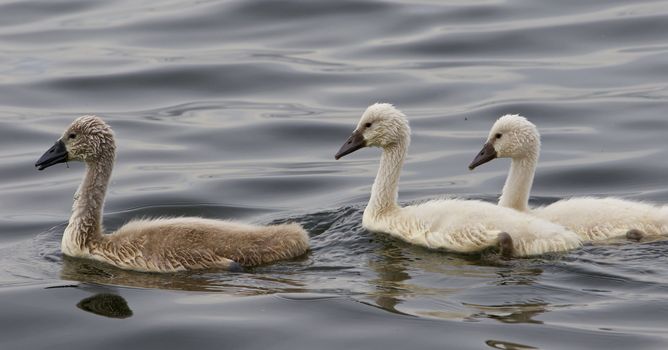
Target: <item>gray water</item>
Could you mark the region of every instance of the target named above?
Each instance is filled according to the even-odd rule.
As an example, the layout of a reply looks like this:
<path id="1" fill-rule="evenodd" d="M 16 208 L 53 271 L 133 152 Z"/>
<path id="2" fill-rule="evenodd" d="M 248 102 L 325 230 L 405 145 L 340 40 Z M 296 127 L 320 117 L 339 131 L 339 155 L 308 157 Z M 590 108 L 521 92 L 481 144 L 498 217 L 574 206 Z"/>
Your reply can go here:
<path id="1" fill-rule="evenodd" d="M 509 163 L 500 159 L 469 173 L 467 167 L 498 115 L 520 112 L 538 125 L 543 135 L 543 151 L 531 203 L 537 205 L 576 195 L 610 195 L 667 204 L 668 164 L 668 2 L 643 1 L 296 1 L 154 1 L 0 1 L 0 349 L 149 349 L 184 348 L 277 349 L 664 349 L 668 347 L 668 242 L 660 239 L 633 243 L 614 239 L 562 254 L 501 262 L 492 255 L 465 256 L 423 249 L 360 228 L 361 216 L 377 166 L 379 150 L 367 148 L 336 162 L 332 157 L 354 127 L 365 106 L 377 101 L 392 102 L 409 116 L 414 137 L 400 184 L 400 200 L 405 204 L 446 195 L 496 201 Z M 299 221 L 311 233 L 312 251 L 305 257 L 235 273 L 209 271 L 160 275 L 126 272 L 94 262 L 64 258 L 58 249 L 74 192 L 83 173 L 82 164 L 59 165 L 38 173 L 32 165 L 76 116 L 93 113 L 102 116 L 116 131 L 119 150 L 103 219 L 110 230 L 137 216 L 196 215 L 214 218 L 235 218 L 257 223 Z"/>

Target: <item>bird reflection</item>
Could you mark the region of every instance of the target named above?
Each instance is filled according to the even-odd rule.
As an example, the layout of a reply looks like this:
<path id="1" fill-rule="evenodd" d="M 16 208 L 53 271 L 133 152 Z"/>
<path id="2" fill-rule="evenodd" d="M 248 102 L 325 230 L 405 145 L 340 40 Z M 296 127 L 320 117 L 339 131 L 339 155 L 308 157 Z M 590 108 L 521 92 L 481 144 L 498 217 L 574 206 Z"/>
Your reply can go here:
<path id="1" fill-rule="evenodd" d="M 97 315 L 111 318 L 124 319 L 132 316 L 133 313 L 125 299 L 122 296 L 118 295 L 116 291 L 109 287 L 84 284 L 70 284 L 66 285 L 62 285 L 46 287 L 46 289 L 74 288 L 95 294 L 82 300 L 75 305 L 80 309 Z"/>
<path id="2" fill-rule="evenodd" d="M 466 306 L 475 308 L 481 311 L 470 316 L 473 318 L 487 318 L 496 320 L 502 323 L 513 324 L 521 323 L 526 324 L 543 324 L 543 321 L 534 319 L 534 317 L 549 311 L 549 305 L 546 303 L 529 303 L 523 304 L 486 305 L 466 304 Z"/>
<path id="3" fill-rule="evenodd" d="M 411 278 L 405 267 L 406 259 L 403 254 L 401 248 L 396 246 L 393 242 L 386 240 L 378 246 L 376 251 L 377 259 L 372 259 L 369 263 L 369 267 L 376 272 L 378 277 L 369 281 L 376 288 L 375 297 L 375 304 L 387 311 L 395 313 L 403 313 L 396 309 L 397 305 L 401 303 L 403 295 L 408 292 L 405 282 Z"/>
<path id="4" fill-rule="evenodd" d="M 81 300 L 77 305 L 79 309 L 101 316 L 112 318 L 123 319 L 130 317 L 134 314 L 124 298 L 118 295 L 107 293 L 100 293 Z"/>
<path id="5" fill-rule="evenodd" d="M 550 310 L 550 304 L 537 302 L 534 296 L 530 302 L 498 305 L 484 305 L 458 301 L 471 283 L 485 283 L 490 289 L 491 294 L 496 287 L 509 288 L 516 286 L 532 286 L 544 271 L 530 261 L 518 260 L 508 261 L 501 259 L 497 253 L 492 251 L 477 255 L 461 255 L 429 250 L 402 243 L 377 233 L 374 238 L 377 243 L 368 265 L 376 274 L 376 278 L 368 280 L 374 291 L 370 294 L 376 306 L 391 312 L 449 319 L 469 320 L 483 318 L 493 319 L 503 323 L 518 323 L 539 324 L 543 322 L 534 317 Z M 419 305 L 419 309 L 412 309 L 412 305 Z M 453 284 L 443 283 L 445 278 Z M 410 281 L 417 276 L 418 280 Z"/>
<path id="6" fill-rule="evenodd" d="M 77 281 L 89 284 L 114 285 L 131 287 L 194 291 L 215 291 L 233 295 L 260 295 L 284 292 L 298 292 L 304 289 L 303 282 L 287 278 L 271 276 L 264 274 L 242 273 L 233 273 L 226 271 L 205 270 L 195 271 L 187 271 L 167 274 L 159 273 L 146 273 L 124 270 L 99 262 L 92 260 L 75 258 L 63 255 L 63 263 L 60 275 L 63 280 Z"/>
<path id="7" fill-rule="evenodd" d="M 523 350 L 538 349 L 538 348 L 531 346 L 522 344 L 503 341 L 497 340 L 487 340 L 485 343 L 492 348 L 496 349 L 509 350 Z"/>

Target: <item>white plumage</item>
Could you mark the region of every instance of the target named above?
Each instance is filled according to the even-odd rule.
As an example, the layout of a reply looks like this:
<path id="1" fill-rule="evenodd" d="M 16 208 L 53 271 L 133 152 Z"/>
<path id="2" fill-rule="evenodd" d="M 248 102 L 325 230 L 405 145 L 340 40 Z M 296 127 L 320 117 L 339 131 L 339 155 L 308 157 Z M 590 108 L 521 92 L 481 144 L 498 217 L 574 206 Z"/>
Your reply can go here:
<path id="1" fill-rule="evenodd" d="M 336 155 L 337 159 L 362 147 L 373 146 L 382 148 L 381 164 L 373 186 L 370 200 L 364 212 L 363 225 L 368 230 L 386 233 L 411 243 L 431 248 L 437 248 L 464 253 L 478 252 L 486 248 L 499 244 L 503 248 L 512 246 L 512 256 L 527 256 L 568 250 L 579 247 L 581 243 L 577 235 L 558 225 L 509 209 L 496 206 L 490 203 L 473 200 L 435 200 L 416 205 L 401 207 L 397 204 L 397 192 L 400 173 L 410 140 L 410 129 L 404 114 L 389 104 L 374 104 L 366 110 L 353 134 Z M 512 237 L 512 242 L 504 242 L 504 231 Z"/>
<path id="2" fill-rule="evenodd" d="M 537 216 L 565 226 L 577 233 L 584 239 L 591 241 L 623 236 L 633 229 L 639 231 L 646 235 L 652 236 L 668 234 L 668 209 L 657 207 L 647 203 L 611 198 L 577 197 L 556 202 L 551 205 L 534 209 L 532 213 Z"/>
<path id="3" fill-rule="evenodd" d="M 528 206 L 528 202 L 541 146 L 539 133 L 535 125 L 519 115 L 505 115 L 497 120 L 491 130 L 483 150 L 472 163 L 470 169 L 496 158 L 511 158 L 511 167 L 499 201 L 500 206 L 516 209 L 564 226 L 578 234 L 583 240 L 592 241 L 627 235 L 628 232 L 637 235 L 659 235 L 668 234 L 668 208 L 656 206 L 646 203 L 615 198 L 604 198 L 582 197 L 562 200 L 550 205 L 531 210 Z"/>

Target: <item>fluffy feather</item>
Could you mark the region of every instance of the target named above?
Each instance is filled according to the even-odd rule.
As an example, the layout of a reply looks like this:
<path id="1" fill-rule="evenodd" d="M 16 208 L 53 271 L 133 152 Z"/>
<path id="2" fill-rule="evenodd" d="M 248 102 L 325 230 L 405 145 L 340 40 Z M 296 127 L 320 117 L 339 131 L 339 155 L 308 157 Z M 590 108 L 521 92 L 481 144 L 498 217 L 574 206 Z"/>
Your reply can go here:
<path id="1" fill-rule="evenodd" d="M 112 129 L 100 118 L 93 116 L 84 116 L 75 120 L 59 140 L 66 145 L 67 160 L 82 161 L 86 163 L 86 174 L 76 194 L 69 223 L 65 230 L 61 244 L 62 253 L 70 256 L 98 260 L 123 269 L 147 272 L 171 272 L 194 269 L 214 268 L 231 269 L 240 265 L 248 266 L 265 264 L 302 255 L 308 250 L 309 240 L 307 234 L 299 224 L 288 224 L 268 226 L 260 226 L 231 221 L 207 219 L 196 217 L 146 219 L 132 220 L 112 234 L 103 234 L 102 215 L 104 200 L 115 157 L 115 144 Z"/>
<path id="2" fill-rule="evenodd" d="M 511 236 L 514 256 L 527 256 L 578 248 L 581 244 L 578 236 L 558 225 L 506 208 L 502 208 L 486 202 L 471 200 L 435 200 L 412 206 L 400 207 L 397 203 L 397 192 L 400 173 L 410 140 L 410 130 L 404 114 L 389 104 L 374 104 L 365 111 L 353 135 L 362 135 L 366 146 L 379 147 L 383 150 L 380 167 L 372 188 L 371 198 L 364 212 L 363 225 L 368 230 L 386 233 L 408 242 L 430 248 L 444 249 L 464 253 L 478 252 L 499 243 L 500 233 L 506 232 Z"/>
<path id="3" fill-rule="evenodd" d="M 505 115 L 497 120 L 490 131 L 487 142 L 493 144 L 497 158 L 511 158 L 511 168 L 499 201 L 500 206 L 528 212 L 537 217 L 562 225 L 575 232 L 584 240 L 593 241 L 624 235 L 631 230 L 639 230 L 646 235 L 668 235 L 668 210 L 664 207 L 658 207 L 651 204 L 614 198 L 602 198 L 584 197 L 567 199 L 542 207 L 531 210 L 528 206 L 528 200 L 540 151 L 540 135 L 536 126 L 525 118 L 518 115 Z"/>

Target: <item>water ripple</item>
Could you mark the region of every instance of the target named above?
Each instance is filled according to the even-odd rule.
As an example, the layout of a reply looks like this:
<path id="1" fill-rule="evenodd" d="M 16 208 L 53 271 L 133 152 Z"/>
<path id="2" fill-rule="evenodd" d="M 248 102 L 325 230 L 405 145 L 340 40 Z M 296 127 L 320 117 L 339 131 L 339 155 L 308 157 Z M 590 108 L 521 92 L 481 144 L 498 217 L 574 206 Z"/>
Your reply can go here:
<path id="1" fill-rule="evenodd" d="M 332 156 L 353 130 L 364 107 L 376 101 L 393 102 L 409 116 L 414 137 L 401 180 L 400 201 L 407 204 L 447 195 L 496 202 L 507 172 L 508 162 L 498 161 L 471 173 L 465 168 L 480 147 L 493 121 L 504 113 L 520 113 L 539 125 L 544 145 L 530 203 L 540 206 L 571 195 L 611 195 L 668 204 L 666 122 L 668 42 L 668 8 L 665 1 L 414 1 L 194 0 L 89 2 L 80 0 L 48 1 L 0 1 L 0 294 L 0 348 L 72 348 L 80 343 L 102 348 L 208 347 L 221 344 L 236 348 L 443 348 L 471 349 L 666 348 L 667 241 L 650 239 L 635 243 L 615 239 L 563 254 L 503 262 L 492 252 L 470 256 L 423 249 L 363 229 L 359 223 L 377 168 L 379 150 L 367 149 L 336 162 Z M 262 224 L 295 221 L 309 230 L 313 250 L 302 258 L 234 273 L 203 271 L 164 275 L 133 273 L 93 262 L 62 257 L 59 246 L 75 190 L 84 170 L 82 164 L 59 165 L 38 173 L 33 162 L 56 140 L 74 117 L 91 112 L 103 116 L 115 130 L 119 150 L 105 209 L 105 226 L 111 231 L 134 217 L 195 215 L 223 219 L 235 218 Z M 74 328 L 84 330 L 75 338 L 62 338 Z"/>

